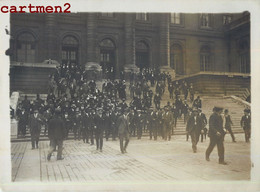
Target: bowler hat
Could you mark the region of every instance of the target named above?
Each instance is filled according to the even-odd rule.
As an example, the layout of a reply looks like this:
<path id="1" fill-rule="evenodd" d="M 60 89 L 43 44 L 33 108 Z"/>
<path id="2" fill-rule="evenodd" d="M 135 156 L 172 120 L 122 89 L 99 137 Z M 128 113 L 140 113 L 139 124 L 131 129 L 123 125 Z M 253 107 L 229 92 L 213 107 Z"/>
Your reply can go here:
<path id="1" fill-rule="evenodd" d="M 223 108 L 221 107 L 215 106 L 213 109 L 213 111 L 220 112 L 218 111 L 223 111 Z"/>

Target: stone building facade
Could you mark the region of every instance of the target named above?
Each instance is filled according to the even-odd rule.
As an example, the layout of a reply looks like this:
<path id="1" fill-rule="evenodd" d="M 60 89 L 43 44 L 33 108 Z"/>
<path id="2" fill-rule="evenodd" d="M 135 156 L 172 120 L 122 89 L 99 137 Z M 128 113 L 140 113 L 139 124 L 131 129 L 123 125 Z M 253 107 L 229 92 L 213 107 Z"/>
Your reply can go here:
<path id="1" fill-rule="evenodd" d="M 116 77 L 121 70 L 135 66 L 142 68 L 160 68 L 175 72 L 178 75 L 187 75 L 197 73 L 201 71 L 250 73 L 250 14 L 246 12 L 233 14 L 195 14 L 173 13 L 82 13 L 60 14 L 11 14 L 10 18 L 11 24 L 11 34 L 10 51 L 11 65 L 14 63 L 31 63 L 36 65 L 48 59 L 55 60 L 61 64 L 72 64 L 84 66 L 90 63 L 97 63 L 114 71 Z"/>

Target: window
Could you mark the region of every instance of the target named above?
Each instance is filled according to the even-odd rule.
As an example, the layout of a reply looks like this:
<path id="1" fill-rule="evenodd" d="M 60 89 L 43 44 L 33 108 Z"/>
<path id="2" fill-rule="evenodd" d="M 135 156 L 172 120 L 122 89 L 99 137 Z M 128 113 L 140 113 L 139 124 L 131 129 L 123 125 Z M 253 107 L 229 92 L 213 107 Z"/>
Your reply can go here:
<path id="1" fill-rule="evenodd" d="M 148 44 L 144 41 L 140 41 L 136 43 L 136 64 L 140 69 L 141 71 L 144 68 L 148 68 L 149 66 L 149 48 Z"/>
<path id="2" fill-rule="evenodd" d="M 232 19 L 232 17 L 228 15 L 224 15 L 223 18 L 223 24 L 225 25 L 231 23 Z"/>
<path id="3" fill-rule="evenodd" d="M 171 46 L 170 61 L 170 67 L 175 70 L 176 74 L 182 74 L 184 73 L 183 60 L 183 54 L 182 47 L 178 44 L 173 44 L 175 45 Z"/>
<path id="4" fill-rule="evenodd" d="M 78 65 L 78 53 L 79 43 L 77 39 L 73 36 L 69 35 L 65 37 L 62 42 L 62 50 L 61 54 L 62 58 L 62 64 L 65 64 L 70 66 L 75 64 Z"/>
<path id="5" fill-rule="evenodd" d="M 181 24 L 181 14 L 179 13 L 171 13 L 171 23 L 174 24 Z"/>
<path id="6" fill-rule="evenodd" d="M 205 28 L 211 27 L 212 23 L 211 25 L 211 19 L 210 14 L 201 14 L 200 18 L 201 26 L 202 27 L 207 27 Z"/>
<path id="7" fill-rule="evenodd" d="M 211 69 L 211 52 L 209 47 L 208 46 L 204 46 L 201 48 L 200 55 L 200 71 L 210 71 Z"/>
<path id="8" fill-rule="evenodd" d="M 239 43 L 239 71 L 242 73 L 250 73 L 250 54 L 249 50 L 250 48 L 249 43 L 245 40 L 244 40 Z"/>
<path id="9" fill-rule="evenodd" d="M 100 45 L 100 66 L 101 64 L 103 74 L 106 78 L 113 79 L 115 78 L 116 70 L 116 47 L 114 43 L 111 39 L 106 38 L 101 41 L 99 45 Z"/>
<path id="10" fill-rule="evenodd" d="M 101 13 L 101 16 L 104 17 L 114 17 L 114 14 L 112 13 L 106 12 Z"/>
<path id="11" fill-rule="evenodd" d="M 147 13 L 136 13 L 136 20 L 148 21 L 146 20 L 148 20 Z"/>
<path id="12" fill-rule="evenodd" d="M 22 62 L 34 63 L 35 61 L 35 50 L 36 44 L 35 39 L 33 35 L 27 32 L 26 32 L 19 35 L 17 41 L 17 61 Z"/>

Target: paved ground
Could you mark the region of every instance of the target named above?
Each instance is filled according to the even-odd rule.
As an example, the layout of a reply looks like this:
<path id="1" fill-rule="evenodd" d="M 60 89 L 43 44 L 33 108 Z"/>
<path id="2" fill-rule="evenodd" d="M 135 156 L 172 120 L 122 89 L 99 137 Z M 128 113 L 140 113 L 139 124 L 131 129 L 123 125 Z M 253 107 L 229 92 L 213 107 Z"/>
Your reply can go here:
<path id="1" fill-rule="evenodd" d="M 250 180 L 250 168 L 251 164 L 250 157 L 250 144 L 244 142 L 244 134 L 236 134 L 237 143 L 232 143 L 229 135 L 226 136 L 225 147 L 226 160 L 230 164 L 226 166 L 220 165 L 219 166 L 216 147 L 211 155 L 211 162 L 205 161 L 205 151 L 208 145 L 209 140 L 198 144 L 198 153 L 193 153 L 191 147 L 191 143 L 186 141 L 184 135 L 173 136 L 172 141 L 167 141 L 159 140 L 157 141 L 149 140 L 146 136 L 140 140 L 132 137 L 126 154 L 121 154 L 119 150 L 119 141 L 104 141 L 104 145 L 103 152 L 96 151 L 94 146 L 79 141 L 69 140 L 64 142 L 64 148 L 63 152 L 65 160 L 61 161 L 56 161 L 56 152 L 49 163 L 46 159 L 48 148 L 48 141 L 41 141 L 39 149 L 31 150 L 31 146 L 29 142 L 19 142 L 11 144 L 12 170 L 12 180 L 16 182 L 40 181 L 45 182 L 95 182 L 99 183 L 114 182 L 146 182 L 150 183 L 159 182 L 171 182 L 187 180 L 200 181 L 225 180 Z"/>

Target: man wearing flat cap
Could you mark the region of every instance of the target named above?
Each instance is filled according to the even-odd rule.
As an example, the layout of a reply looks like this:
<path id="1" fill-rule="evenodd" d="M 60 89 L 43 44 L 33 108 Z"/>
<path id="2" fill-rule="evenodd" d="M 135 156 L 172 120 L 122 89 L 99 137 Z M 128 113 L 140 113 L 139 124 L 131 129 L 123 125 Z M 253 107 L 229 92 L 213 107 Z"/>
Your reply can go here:
<path id="1" fill-rule="evenodd" d="M 206 151 L 206 160 L 209 161 L 210 161 L 209 157 L 215 146 L 216 144 L 217 146 L 219 158 L 219 164 L 225 165 L 227 164 L 224 160 L 224 144 L 223 144 L 225 132 L 223 128 L 223 119 L 221 115 L 223 108 L 219 107 L 214 107 L 213 110 L 213 114 L 210 116 L 209 121 L 209 131 L 208 135 L 210 138 L 210 142 L 208 147 Z"/>

